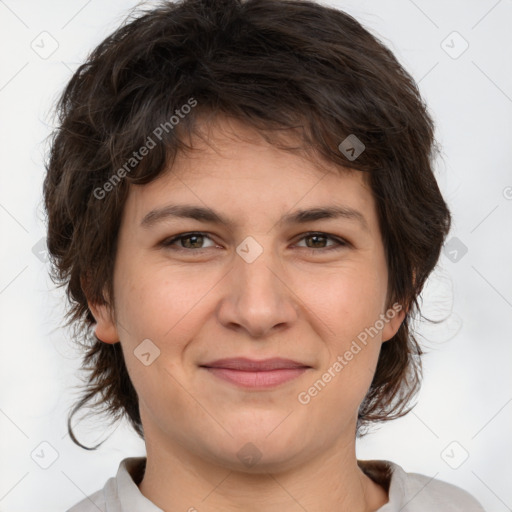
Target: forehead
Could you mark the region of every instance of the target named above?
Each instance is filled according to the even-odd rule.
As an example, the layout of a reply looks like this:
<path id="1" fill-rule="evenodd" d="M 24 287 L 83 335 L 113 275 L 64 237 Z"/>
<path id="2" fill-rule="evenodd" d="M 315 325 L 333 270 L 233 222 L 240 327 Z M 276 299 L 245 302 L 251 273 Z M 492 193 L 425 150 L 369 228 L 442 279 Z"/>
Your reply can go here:
<path id="1" fill-rule="evenodd" d="M 276 162 L 276 166 L 284 164 L 288 167 L 294 167 L 299 171 L 298 175 L 308 173 L 314 176 L 322 176 L 330 173 L 335 177 L 342 175 L 350 175 L 357 174 L 365 185 L 369 185 L 368 173 L 342 166 L 327 160 L 312 148 L 308 149 L 298 132 L 293 132 L 288 129 L 272 129 L 258 130 L 234 118 L 222 115 L 211 118 L 199 115 L 194 132 L 187 137 L 188 145 L 194 149 L 188 152 L 181 152 L 177 154 L 175 165 L 172 166 L 174 171 L 186 170 L 189 175 L 198 168 L 197 161 L 208 159 L 213 162 L 219 159 L 231 160 L 246 159 L 245 167 L 251 167 L 247 160 L 254 156 L 264 157 L 267 162 L 270 158 Z M 260 172 L 256 173 L 255 177 L 262 177 L 260 165 Z M 258 160 L 253 163 L 258 164 Z"/>
<path id="2" fill-rule="evenodd" d="M 131 187 L 126 207 L 139 221 L 152 209 L 171 203 L 191 204 L 229 213 L 240 221 L 284 214 L 288 211 L 324 206 L 332 206 L 362 211 L 371 216 L 374 208 L 373 198 L 366 173 L 342 167 L 301 149 L 300 142 L 282 133 L 276 134 L 280 142 L 298 149 L 289 152 L 267 141 L 259 132 L 235 120 L 226 118 L 203 124 L 188 142 L 192 149 L 178 153 L 166 171 L 155 180 L 145 185 Z"/>

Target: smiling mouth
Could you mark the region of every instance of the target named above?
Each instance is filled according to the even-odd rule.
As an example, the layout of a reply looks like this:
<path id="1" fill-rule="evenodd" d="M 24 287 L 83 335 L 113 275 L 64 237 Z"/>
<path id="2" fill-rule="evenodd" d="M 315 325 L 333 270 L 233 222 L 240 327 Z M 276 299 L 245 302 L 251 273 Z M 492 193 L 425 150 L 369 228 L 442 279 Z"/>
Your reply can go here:
<path id="1" fill-rule="evenodd" d="M 203 367 L 211 374 L 219 378 L 242 387 L 251 388 L 265 388 L 274 387 L 289 381 L 298 377 L 309 368 L 280 369 L 264 371 L 259 371 L 255 370 L 249 371 L 221 368 Z"/>
<path id="2" fill-rule="evenodd" d="M 258 361 L 245 358 L 232 358 L 219 360 L 199 366 L 205 369 L 214 376 L 235 385 L 245 388 L 263 389 L 275 387 L 290 381 L 298 377 L 312 367 L 289 359 L 275 358 Z"/>

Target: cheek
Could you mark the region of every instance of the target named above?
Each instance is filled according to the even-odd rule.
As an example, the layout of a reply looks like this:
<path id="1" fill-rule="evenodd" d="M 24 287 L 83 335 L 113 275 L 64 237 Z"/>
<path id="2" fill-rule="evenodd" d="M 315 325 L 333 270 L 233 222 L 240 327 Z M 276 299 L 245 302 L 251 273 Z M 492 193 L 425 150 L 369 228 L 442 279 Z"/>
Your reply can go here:
<path id="1" fill-rule="evenodd" d="M 325 382 L 327 388 L 322 397 L 334 406 L 346 407 L 350 410 L 356 408 L 364 397 L 371 383 L 379 356 L 382 336 L 380 330 L 375 328 L 384 307 L 386 290 L 385 281 L 386 275 L 382 276 L 369 267 L 366 272 L 356 271 L 334 274 L 328 279 L 307 284 L 309 303 L 325 325 L 324 340 L 328 355 L 322 362 L 320 381 L 317 387 L 321 389 Z"/>
<path id="2" fill-rule="evenodd" d="M 386 276 L 382 276 L 372 267 L 362 268 L 352 268 L 330 273 L 320 279 L 311 279 L 304 283 L 301 296 L 305 297 L 305 301 L 325 323 L 329 328 L 330 335 L 342 345 L 358 335 L 362 330 L 375 324 L 385 304 L 386 286 L 385 282 Z"/>
<path id="3" fill-rule="evenodd" d="M 325 302 L 324 319 L 330 330 L 325 330 L 323 344 L 326 350 L 321 366 L 305 388 L 300 390 L 303 394 L 298 398 L 301 404 L 307 402 L 308 411 L 322 419 L 322 425 L 331 430 L 332 436 L 345 427 L 347 421 L 353 421 L 357 414 L 360 405 L 367 393 L 374 376 L 379 356 L 382 334 L 373 330 L 380 313 L 383 301 L 382 294 L 370 283 L 363 283 L 359 280 L 354 283 L 345 282 L 346 287 L 340 285 L 329 289 L 330 293 Z M 333 413 L 338 418 L 333 422 Z"/>
<path id="4" fill-rule="evenodd" d="M 173 376 L 180 382 L 188 378 L 187 373 L 190 365 L 189 348 L 194 349 L 193 341 L 200 336 L 202 327 L 213 310 L 207 296 L 215 292 L 215 285 L 224 274 L 194 272 L 176 269 L 171 272 L 168 266 L 135 266 L 121 268 L 118 291 L 120 300 L 116 302 L 121 336 L 127 369 L 141 399 L 147 403 L 158 402 L 156 391 L 161 390 L 163 384 L 171 396 L 182 394 Z M 144 360 L 137 357 L 148 352 L 150 356 L 145 356 L 146 360 L 157 356 L 150 365 L 144 366 Z M 205 309 L 208 303 L 211 309 Z"/>
<path id="5" fill-rule="evenodd" d="M 201 300 L 214 287 L 216 277 L 210 274 L 177 269 L 170 270 L 168 265 L 155 266 L 145 265 L 139 265 L 131 267 L 126 267 L 119 272 L 119 301 L 116 301 L 119 312 L 119 319 L 129 330 L 128 338 L 141 337 L 164 341 L 174 331 L 189 323 L 188 316 L 193 310 L 199 306 Z"/>

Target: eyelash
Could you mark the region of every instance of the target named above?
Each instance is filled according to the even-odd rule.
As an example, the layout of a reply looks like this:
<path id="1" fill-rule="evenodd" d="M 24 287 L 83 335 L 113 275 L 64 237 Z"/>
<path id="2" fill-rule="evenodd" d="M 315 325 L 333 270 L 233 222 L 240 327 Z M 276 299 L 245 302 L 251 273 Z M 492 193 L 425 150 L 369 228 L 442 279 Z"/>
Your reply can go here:
<path id="1" fill-rule="evenodd" d="M 350 245 L 347 241 L 329 234 L 321 232 L 308 232 L 303 234 L 299 241 L 303 240 L 305 238 L 313 236 L 319 236 L 327 239 L 336 242 L 336 246 L 315 249 L 306 247 L 302 248 L 310 252 L 311 254 L 321 252 L 326 252 L 339 250 L 347 247 Z M 171 247 L 175 242 L 181 240 L 194 236 L 200 236 L 212 239 L 206 232 L 189 232 L 187 233 L 183 233 L 171 238 L 164 239 L 159 245 L 167 249 L 175 250 L 181 252 L 190 252 L 201 253 L 211 248 L 196 249 L 180 248 Z"/>

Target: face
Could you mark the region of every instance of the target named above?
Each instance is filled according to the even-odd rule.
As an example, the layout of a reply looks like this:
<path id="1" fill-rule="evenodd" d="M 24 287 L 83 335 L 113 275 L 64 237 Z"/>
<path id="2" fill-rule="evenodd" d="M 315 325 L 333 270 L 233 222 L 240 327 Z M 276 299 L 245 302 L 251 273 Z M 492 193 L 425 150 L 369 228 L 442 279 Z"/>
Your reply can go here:
<path id="1" fill-rule="evenodd" d="M 121 342 L 128 370 L 138 396 L 147 445 L 159 445 L 161 450 L 180 451 L 229 468 L 255 471 L 289 467 L 327 452 L 341 443 L 354 443 L 357 411 L 372 381 L 382 343 L 395 335 L 404 314 L 386 303 L 388 272 L 373 196 L 361 173 L 311 161 L 268 144 L 246 126 L 224 119 L 208 131 L 209 145 L 196 138 L 194 152 L 178 155 L 170 171 L 145 186 L 132 186 L 121 221 L 114 275 L 115 321 L 104 307 L 89 304 L 97 321 L 96 336 L 108 343 Z M 216 360 L 245 358 L 257 362 L 277 358 L 294 361 L 268 363 L 272 366 L 243 366 L 239 360 L 215 364 Z M 223 222 L 210 215 L 190 217 L 184 206 L 213 210 Z M 320 209 L 338 209 L 338 215 L 319 213 Z M 260 460 L 251 470 L 247 461 L 252 456 Z M 296 213 L 315 209 L 315 214 Z"/>

